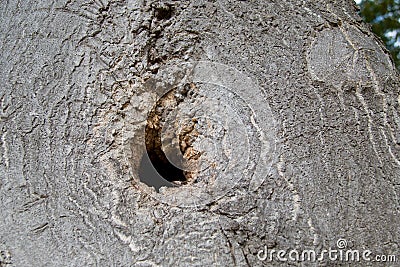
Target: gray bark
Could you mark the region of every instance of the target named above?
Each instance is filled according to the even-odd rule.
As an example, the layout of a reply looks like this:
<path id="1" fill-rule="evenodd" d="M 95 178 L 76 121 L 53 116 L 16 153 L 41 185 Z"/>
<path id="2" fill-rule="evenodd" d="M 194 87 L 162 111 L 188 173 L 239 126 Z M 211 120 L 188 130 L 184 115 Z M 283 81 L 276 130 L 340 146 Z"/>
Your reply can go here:
<path id="1" fill-rule="evenodd" d="M 1 53 L 0 84 L 0 266 L 288 266 L 288 262 L 258 260 L 257 253 L 263 249 L 312 249 L 317 251 L 336 247 L 339 238 L 348 240 L 347 249 L 371 250 L 374 254 L 399 255 L 400 131 L 400 80 L 387 51 L 356 13 L 356 6 L 351 0 L 335 1 L 230 1 L 153 1 L 131 0 L 27 1 L 2 1 L 0 20 Z M 164 151 L 171 163 L 178 147 L 185 153 L 186 184 L 156 190 L 150 186 L 159 177 L 151 177 L 142 160 L 147 148 L 161 145 L 173 152 Z M 289 262 L 295 266 L 330 266 L 343 263 L 326 260 L 319 262 Z M 186 85 L 191 85 L 191 95 L 178 95 Z M 145 127 L 154 118 L 161 120 L 152 129 Z M 146 135 L 159 138 L 153 143 L 146 143 Z M 149 116 L 158 106 L 163 114 Z M 353 265 L 367 266 L 374 263 L 361 262 Z"/>

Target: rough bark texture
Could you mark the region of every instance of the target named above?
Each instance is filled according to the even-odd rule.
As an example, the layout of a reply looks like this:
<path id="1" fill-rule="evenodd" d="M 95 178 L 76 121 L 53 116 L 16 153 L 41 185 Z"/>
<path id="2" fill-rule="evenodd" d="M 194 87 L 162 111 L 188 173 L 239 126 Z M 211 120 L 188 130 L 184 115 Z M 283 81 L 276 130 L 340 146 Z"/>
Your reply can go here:
<path id="1" fill-rule="evenodd" d="M 0 206 L 0 266 L 270 266 L 289 265 L 281 262 L 268 263 L 257 258 L 257 253 L 266 246 L 271 249 L 322 249 L 336 246 L 336 239 L 345 238 L 353 249 L 369 249 L 375 254 L 399 254 L 400 132 L 400 81 L 387 52 L 357 15 L 355 5 L 349 0 L 337 1 L 232 1 L 143 1 L 139 0 L 111 1 L 2 1 L 0 13 L 1 60 L 0 77 Z M 165 143 L 172 142 L 174 132 L 180 139 L 177 145 L 196 168 L 197 173 L 187 177 L 198 181 L 156 191 L 139 180 L 142 157 L 146 155 L 145 137 L 148 115 L 167 92 L 191 85 L 193 95 L 171 95 L 175 111 L 165 114 L 167 103 L 157 111 L 162 122 L 155 129 L 167 128 Z M 326 261 L 314 263 L 290 263 L 294 265 L 341 265 Z"/>

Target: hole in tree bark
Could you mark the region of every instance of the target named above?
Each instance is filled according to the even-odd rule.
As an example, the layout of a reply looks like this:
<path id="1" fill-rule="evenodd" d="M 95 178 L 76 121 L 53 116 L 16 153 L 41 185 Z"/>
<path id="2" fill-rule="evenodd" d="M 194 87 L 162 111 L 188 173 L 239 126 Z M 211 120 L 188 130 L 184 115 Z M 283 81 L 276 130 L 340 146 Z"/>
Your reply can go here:
<path id="1" fill-rule="evenodd" d="M 201 154 L 192 148 L 192 144 L 197 136 L 194 127 L 197 121 L 195 119 L 182 126 L 181 132 L 174 133 L 178 140 L 176 150 L 171 154 L 171 151 L 168 151 L 168 157 L 163 149 L 162 134 L 171 135 L 171 133 L 163 133 L 163 127 L 173 122 L 167 121 L 168 114 L 178 106 L 186 97 L 194 95 L 188 92 L 195 86 L 192 84 L 187 84 L 179 88 L 174 88 L 161 97 L 157 102 L 153 109 L 149 113 L 145 130 L 145 139 L 146 151 L 142 157 L 139 168 L 139 177 L 141 181 L 148 185 L 153 187 L 157 190 L 163 186 L 173 186 L 195 182 L 196 172 L 192 170 L 185 170 L 186 163 L 192 163 L 198 159 Z M 175 152 L 177 154 L 174 158 L 178 160 L 171 164 L 171 155 Z"/>
<path id="2" fill-rule="evenodd" d="M 155 15 L 158 20 L 166 20 L 170 19 L 173 15 L 174 10 L 172 6 L 166 5 L 164 6 L 160 6 L 155 8 Z"/>

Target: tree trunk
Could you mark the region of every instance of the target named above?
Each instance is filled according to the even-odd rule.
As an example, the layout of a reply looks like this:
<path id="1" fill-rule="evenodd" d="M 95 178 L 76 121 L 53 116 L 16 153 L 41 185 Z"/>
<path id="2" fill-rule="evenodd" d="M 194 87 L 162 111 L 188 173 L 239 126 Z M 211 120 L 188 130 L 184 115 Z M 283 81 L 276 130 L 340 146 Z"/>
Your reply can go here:
<path id="1" fill-rule="evenodd" d="M 319 261 L 294 261 L 286 255 L 287 263 L 273 255 L 272 263 L 262 257 L 273 250 L 297 251 L 338 249 L 371 250 L 371 260 L 376 255 L 399 255 L 400 131 L 400 81 L 388 53 L 356 13 L 356 6 L 351 0 L 319 1 L 230 1 L 144 1 L 139 0 L 43 1 L 3 1 L 1 10 L 0 169 L 0 266 L 237 266 L 336 265 L 344 262 L 326 257 Z M 360 266 L 369 265 L 361 259 Z"/>

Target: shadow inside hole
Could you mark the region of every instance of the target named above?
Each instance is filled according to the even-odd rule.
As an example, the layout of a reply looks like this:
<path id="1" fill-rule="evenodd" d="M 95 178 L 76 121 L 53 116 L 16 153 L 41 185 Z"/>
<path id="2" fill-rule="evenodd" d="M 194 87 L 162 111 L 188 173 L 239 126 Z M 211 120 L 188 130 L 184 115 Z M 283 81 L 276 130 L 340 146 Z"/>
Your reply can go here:
<path id="1" fill-rule="evenodd" d="M 163 6 L 155 9 L 155 14 L 157 18 L 157 19 L 162 20 L 166 20 L 170 19 L 173 15 L 174 11 L 174 8 L 171 6 Z"/>
<path id="2" fill-rule="evenodd" d="M 162 161 L 158 161 L 152 162 L 152 161 L 146 152 L 145 152 L 142 157 L 139 167 L 139 173 L 138 171 L 140 181 L 151 187 L 154 187 L 158 193 L 161 187 L 175 187 L 178 186 L 169 181 L 176 181 L 180 179 L 185 179 L 183 171 L 177 168 L 170 163 L 163 163 Z"/>

